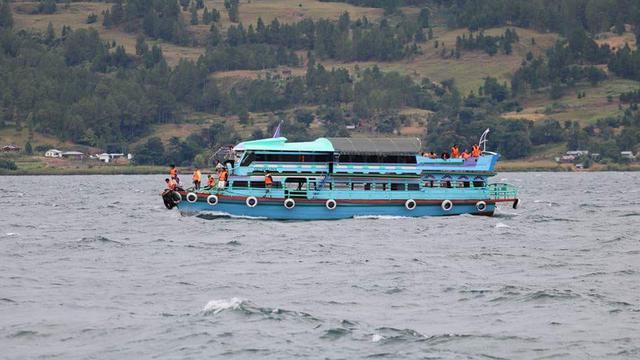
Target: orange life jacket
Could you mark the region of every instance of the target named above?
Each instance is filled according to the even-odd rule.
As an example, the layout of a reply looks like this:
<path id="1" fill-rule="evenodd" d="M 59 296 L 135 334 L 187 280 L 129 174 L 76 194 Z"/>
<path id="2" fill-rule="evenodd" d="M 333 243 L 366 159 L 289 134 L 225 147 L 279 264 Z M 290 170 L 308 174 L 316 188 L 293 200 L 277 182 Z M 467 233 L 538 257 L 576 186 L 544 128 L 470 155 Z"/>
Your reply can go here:
<path id="1" fill-rule="evenodd" d="M 177 177 L 177 170 L 176 168 L 172 168 L 171 170 L 170 168 L 170 176 L 173 177 Z"/>
<path id="2" fill-rule="evenodd" d="M 194 172 L 192 177 L 193 181 L 201 181 L 201 171 L 199 170 L 194 171 Z"/>
<path id="3" fill-rule="evenodd" d="M 474 145 L 473 147 L 472 154 L 473 157 L 479 157 L 481 153 L 480 150 L 479 146 Z"/>
<path id="4" fill-rule="evenodd" d="M 459 155 L 459 151 L 458 147 L 455 146 L 451 148 L 451 157 L 454 158 L 458 158 L 460 154 Z"/>
<path id="5" fill-rule="evenodd" d="M 226 181 L 228 176 L 228 172 L 225 170 L 224 170 L 220 173 L 219 177 L 219 181 Z"/>
<path id="6" fill-rule="evenodd" d="M 471 155 L 466 151 L 465 150 L 462 154 L 462 158 L 464 159 L 468 159 Z"/>
<path id="7" fill-rule="evenodd" d="M 272 176 L 270 175 L 266 175 L 265 178 L 265 185 L 272 185 L 273 181 Z"/>

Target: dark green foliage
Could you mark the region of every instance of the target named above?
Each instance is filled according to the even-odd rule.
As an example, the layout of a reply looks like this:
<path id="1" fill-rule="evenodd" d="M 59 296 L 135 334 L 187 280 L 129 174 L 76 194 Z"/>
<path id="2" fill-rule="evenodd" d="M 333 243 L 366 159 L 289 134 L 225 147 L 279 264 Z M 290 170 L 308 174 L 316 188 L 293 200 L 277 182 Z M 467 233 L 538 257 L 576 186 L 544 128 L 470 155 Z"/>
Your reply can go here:
<path id="1" fill-rule="evenodd" d="M 156 137 L 151 137 L 153 138 L 148 139 L 146 143 L 140 145 L 134 149 L 135 157 L 134 159 L 135 163 L 140 164 L 163 165 L 167 163 L 167 158 L 166 158 L 164 145 L 160 139 Z"/>
<path id="2" fill-rule="evenodd" d="M 575 0 L 571 1 L 541 0 L 534 1 L 528 0 L 458 0 L 439 2 L 446 7 L 446 11 L 450 16 L 449 23 L 456 27 L 469 27 L 472 31 L 499 26 L 510 25 L 533 28 L 543 31 L 551 31 L 570 34 L 573 29 L 580 28 L 593 33 L 605 31 L 615 25 L 620 32 L 623 23 L 637 24 L 638 20 L 637 14 L 640 9 L 640 3 L 636 1 L 622 0 Z"/>
<path id="3" fill-rule="evenodd" d="M 191 25 L 198 25 L 198 15 L 197 8 L 193 2 L 190 8 L 191 19 L 190 22 Z"/>
<path id="4" fill-rule="evenodd" d="M 507 99 L 509 93 L 508 89 L 506 85 L 500 85 L 496 79 L 491 77 L 486 77 L 484 83 L 484 84 L 480 90 L 480 93 L 483 93 L 488 96 L 492 99 L 497 102 L 501 102 Z"/>
<path id="5" fill-rule="evenodd" d="M 4 159 L 0 159 L 0 169 L 15 170 L 19 169 L 18 168 L 15 162 L 11 160 Z"/>
<path id="6" fill-rule="evenodd" d="M 267 44 L 279 46 L 295 50 L 313 50 L 318 58 L 328 58 L 349 61 L 364 61 L 371 60 L 388 61 L 397 60 L 418 51 L 417 46 L 406 46 L 415 41 L 419 42 L 425 40 L 424 35 L 420 27 L 416 22 L 402 21 L 397 26 L 391 27 L 383 21 L 379 26 L 374 26 L 365 18 L 352 22 L 349 17 L 348 13 L 343 13 L 337 21 L 305 19 L 299 22 L 290 24 L 282 24 L 276 19 L 266 26 L 260 17 L 255 27 L 251 25 L 246 29 L 242 24 L 230 26 L 227 31 L 226 43 L 233 47 L 245 44 Z"/>
<path id="7" fill-rule="evenodd" d="M 230 21 L 235 23 L 239 21 L 239 0 L 225 0 L 224 3 L 225 8 L 227 11 Z"/>
<path id="8" fill-rule="evenodd" d="M 456 37 L 456 49 L 471 50 L 481 49 L 491 56 L 495 55 L 500 48 L 504 54 L 509 55 L 512 53 L 512 44 L 519 41 L 519 38 L 515 30 L 507 29 L 503 35 L 499 36 L 486 36 L 481 30 L 475 37 L 473 32 Z"/>
<path id="9" fill-rule="evenodd" d="M 300 60 L 293 51 L 288 50 L 283 47 L 276 47 L 263 44 L 247 44 L 234 47 L 224 45 L 208 48 L 202 60 L 209 72 L 235 70 L 252 70 L 272 68 L 281 65 L 297 66 Z M 217 27 L 211 34 L 210 41 L 211 45 L 217 44 L 214 40 L 217 33 Z"/>
<path id="10" fill-rule="evenodd" d="M 538 89 L 542 87 L 550 87 L 550 98 L 556 99 L 562 96 L 563 88 L 573 86 L 580 81 L 588 81 L 594 85 L 606 79 L 606 72 L 594 66 L 587 66 L 583 64 L 597 64 L 605 62 L 612 56 L 608 46 L 597 46 L 593 40 L 584 36 L 584 32 L 580 31 L 574 33 L 569 41 L 559 41 L 547 51 L 547 59 L 528 56 L 522 66 L 512 75 L 511 86 L 513 94 L 521 94 L 527 89 Z"/>
<path id="11" fill-rule="evenodd" d="M 622 77 L 636 80 L 640 80 L 640 50 L 631 50 L 627 44 L 621 50 L 615 53 L 610 59 L 608 63 L 608 68 L 617 75 Z"/>
<path id="12" fill-rule="evenodd" d="M 9 29 L 13 26 L 13 18 L 11 9 L 10 4 L 8 0 L 0 0 L 0 30 Z"/>
<path id="13" fill-rule="evenodd" d="M 429 28 L 430 26 L 430 12 L 428 8 L 423 8 L 420 10 L 418 22 L 421 28 Z"/>
<path id="14" fill-rule="evenodd" d="M 559 122 L 555 120 L 545 120 L 540 122 L 536 122 L 531 129 L 530 134 L 531 141 L 533 145 L 537 145 L 553 143 L 558 143 L 564 141 L 564 130 L 561 126 Z"/>
<path id="15" fill-rule="evenodd" d="M 183 22 L 180 17 L 180 7 L 176 0 L 156 0 L 152 1 L 140 0 L 128 0 L 123 4 L 122 0 L 117 0 L 110 9 L 103 13 L 103 25 L 107 28 L 124 24 L 125 31 L 134 32 L 141 29 L 145 35 L 155 39 L 160 39 L 182 45 L 188 45 L 192 40 L 190 35 L 187 31 Z M 186 1 L 187 7 L 190 2 Z"/>
<path id="16" fill-rule="evenodd" d="M 621 102 L 631 104 L 636 104 L 640 103 L 640 90 L 636 90 L 634 91 L 626 92 L 621 94 L 619 98 Z"/>
<path id="17" fill-rule="evenodd" d="M 88 24 L 92 24 L 97 22 L 98 16 L 96 14 L 92 13 L 93 14 L 88 15 L 86 22 Z"/>
<path id="18" fill-rule="evenodd" d="M 34 154 L 33 153 L 33 149 L 32 146 L 30 142 L 27 142 L 24 147 L 24 150 L 25 154 L 30 155 Z"/>
<path id="19" fill-rule="evenodd" d="M 37 12 L 43 14 L 52 14 L 56 12 L 57 8 L 56 1 L 54 0 L 40 0 L 38 7 Z"/>

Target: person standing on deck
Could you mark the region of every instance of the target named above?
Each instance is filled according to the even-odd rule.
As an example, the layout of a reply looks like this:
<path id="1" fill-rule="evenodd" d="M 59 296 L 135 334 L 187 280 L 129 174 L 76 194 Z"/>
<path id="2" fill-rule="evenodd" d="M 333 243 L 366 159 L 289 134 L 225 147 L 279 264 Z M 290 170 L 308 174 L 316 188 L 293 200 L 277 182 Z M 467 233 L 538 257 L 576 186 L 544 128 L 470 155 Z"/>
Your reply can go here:
<path id="1" fill-rule="evenodd" d="M 200 189 L 201 179 L 201 172 L 199 168 L 197 167 L 196 167 L 192 176 L 193 183 L 196 191 Z"/>
<path id="2" fill-rule="evenodd" d="M 271 173 L 267 172 L 265 175 L 264 181 L 265 183 L 266 192 L 265 196 L 270 193 L 273 183 L 273 179 Z"/>
<path id="3" fill-rule="evenodd" d="M 175 165 L 171 163 L 170 168 L 170 179 L 174 180 L 177 183 L 175 184 L 179 184 L 179 181 L 177 169 Z"/>
<path id="4" fill-rule="evenodd" d="M 218 186 L 218 190 L 224 190 L 226 185 L 226 182 L 228 177 L 228 173 L 227 169 L 223 167 L 220 171 L 219 173 Z"/>
<path id="5" fill-rule="evenodd" d="M 457 145 L 458 144 L 454 144 L 451 149 L 451 158 L 458 158 L 460 156 L 459 149 Z"/>

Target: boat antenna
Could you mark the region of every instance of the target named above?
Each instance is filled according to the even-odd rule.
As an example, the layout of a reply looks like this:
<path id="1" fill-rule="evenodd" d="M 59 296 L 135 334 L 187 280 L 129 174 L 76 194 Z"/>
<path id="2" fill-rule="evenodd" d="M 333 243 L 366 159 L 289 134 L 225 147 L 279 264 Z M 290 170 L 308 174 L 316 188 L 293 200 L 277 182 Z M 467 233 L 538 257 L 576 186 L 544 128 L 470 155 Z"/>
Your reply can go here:
<path id="1" fill-rule="evenodd" d="M 273 138 L 277 138 L 281 137 L 281 126 L 283 122 L 283 120 L 281 120 L 277 126 L 272 137 Z"/>
<path id="2" fill-rule="evenodd" d="M 486 145 L 488 141 L 487 138 L 487 136 L 490 131 L 490 130 L 488 127 L 482 134 L 480 138 L 478 143 L 480 147 L 482 147 L 483 152 L 486 152 Z"/>

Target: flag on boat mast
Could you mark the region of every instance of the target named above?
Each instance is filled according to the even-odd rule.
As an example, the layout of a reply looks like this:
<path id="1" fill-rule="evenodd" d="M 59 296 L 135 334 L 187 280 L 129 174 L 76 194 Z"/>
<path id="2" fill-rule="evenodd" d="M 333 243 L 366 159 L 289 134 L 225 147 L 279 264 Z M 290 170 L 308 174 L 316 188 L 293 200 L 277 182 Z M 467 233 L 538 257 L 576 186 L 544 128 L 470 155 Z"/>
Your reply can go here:
<path id="1" fill-rule="evenodd" d="M 276 138 L 281 137 L 281 126 L 283 122 L 282 120 L 281 120 L 276 128 L 272 137 L 272 138 Z"/>

